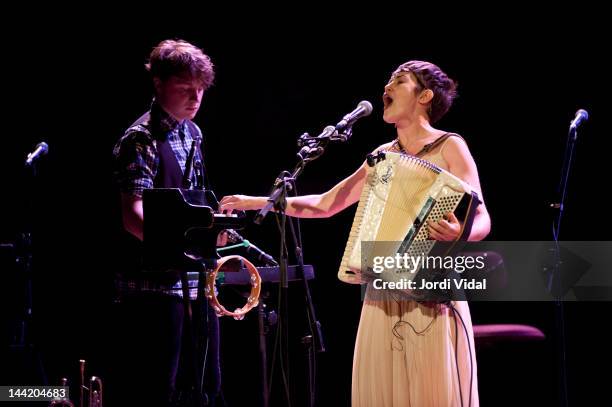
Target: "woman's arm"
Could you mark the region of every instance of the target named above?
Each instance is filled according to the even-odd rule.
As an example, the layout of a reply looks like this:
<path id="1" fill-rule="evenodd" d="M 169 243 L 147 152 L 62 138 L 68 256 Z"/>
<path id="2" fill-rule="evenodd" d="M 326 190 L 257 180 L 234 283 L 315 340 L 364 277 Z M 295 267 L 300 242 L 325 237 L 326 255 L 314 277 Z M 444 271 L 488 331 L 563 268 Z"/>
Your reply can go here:
<path id="1" fill-rule="evenodd" d="M 364 162 L 360 168 L 351 175 L 323 194 L 309 195 L 288 198 L 286 212 L 289 216 L 305 218 L 322 218 L 329 217 L 341 211 L 359 200 L 365 181 L 367 174 L 367 164 Z M 220 211 L 245 210 L 258 210 L 264 207 L 267 202 L 268 197 L 257 197 L 242 195 L 230 195 L 222 198 L 220 204 Z"/>
<path id="2" fill-rule="evenodd" d="M 467 145 L 463 140 L 457 137 L 450 137 L 443 147 L 442 153 L 443 157 L 449 165 L 449 172 L 469 184 L 477 192 L 482 203 L 477 208 L 471 232 L 468 240 L 475 241 L 482 240 L 489 234 L 491 227 L 491 222 L 489 214 L 485 205 L 476 165 Z"/>

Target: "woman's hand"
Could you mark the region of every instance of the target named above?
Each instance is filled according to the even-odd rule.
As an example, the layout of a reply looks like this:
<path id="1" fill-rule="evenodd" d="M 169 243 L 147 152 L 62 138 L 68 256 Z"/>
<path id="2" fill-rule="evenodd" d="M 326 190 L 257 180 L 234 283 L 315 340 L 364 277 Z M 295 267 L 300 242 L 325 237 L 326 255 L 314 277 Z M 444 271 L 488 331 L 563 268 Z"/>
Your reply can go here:
<path id="1" fill-rule="evenodd" d="M 428 221 L 428 229 L 430 238 L 434 240 L 443 241 L 452 241 L 456 240 L 459 236 L 461 231 L 461 224 L 453 213 L 450 212 L 445 215 L 445 219 L 441 219 L 437 222 Z"/>
<path id="2" fill-rule="evenodd" d="M 219 205 L 219 212 L 231 214 L 235 210 L 253 210 L 260 209 L 265 203 L 265 198 L 262 198 L 244 195 L 229 195 L 222 198 Z"/>

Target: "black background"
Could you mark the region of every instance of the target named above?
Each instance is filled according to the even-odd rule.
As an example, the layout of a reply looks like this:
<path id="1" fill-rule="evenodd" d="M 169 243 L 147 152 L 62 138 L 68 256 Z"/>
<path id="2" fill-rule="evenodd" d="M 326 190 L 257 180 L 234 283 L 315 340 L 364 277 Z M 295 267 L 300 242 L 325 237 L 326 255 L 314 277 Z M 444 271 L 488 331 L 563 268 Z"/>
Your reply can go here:
<path id="1" fill-rule="evenodd" d="M 394 138 L 394 128 L 381 120 L 383 87 L 398 64 L 414 58 L 434 62 L 459 82 L 459 99 L 438 127 L 464 135 L 475 158 L 493 227 L 489 240 L 546 240 L 551 238 L 549 203 L 554 200 L 568 124 L 579 107 L 588 110 L 591 117 L 580 130 L 561 239 L 569 240 L 608 240 L 607 172 L 610 144 L 605 128 L 609 82 L 605 28 L 599 21 L 597 10 L 567 6 L 562 9 L 478 10 L 484 17 L 461 18 L 453 12 L 399 5 L 357 20 L 302 8 L 281 10 L 286 17 L 274 17 L 271 10 L 257 10 L 268 16 L 239 19 L 232 14 L 175 7 L 154 17 L 143 13 L 129 18 L 104 10 L 80 11 L 75 17 L 46 15 L 6 14 L 2 46 L 2 147 L 0 151 L 0 241 L 11 241 L 30 219 L 35 239 L 34 310 L 35 336 L 51 385 L 67 374 L 75 378 L 79 357 L 89 360 L 88 373 L 106 372 L 105 338 L 111 301 L 111 234 L 115 219 L 111 177 L 111 149 L 124 130 L 148 108 L 152 91 L 143 65 L 151 49 L 164 38 L 183 38 L 203 48 L 216 65 L 216 84 L 208 91 L 196 121 L 204 131 L 208 173 L 218 196 L 234 193 L 265 195 L 279 171 L 294 167 L 297 137 L 305 131 L 315 134 L 366 99 L 374 104 L 374 113 L 357 124 L 348 144 L 330 146 L 323 157 L 309 165 L 299 181 L 299 193 L 321 193 L 354 171 L 373 148 Z M 359 288 L 338 282 L 336 273 L 353 217 L 354 206 L 331 219 L 302 221 L 306 262 L 314 265 L 318 278 L 311 284 L 328 351 L 319 358 L 318 405 L 349 405 L 352 353 L 360 309 Z M 555 315 L 553 303 L 472 303 L 473 323 L 523 323 L 538 326 L 548 337 L 543 343 L 478 348 L 481 405 L 510 403 L 556 405 L 558 401 Z M 598 400 L 604 393 L 605 368 L 610 361 L 606 328 L 611 309 L 609 303 L 569 303 L 565 305 L 570 404 Z M 230 406 L 257 399 L 257 341 L 254 315 L 243 321 L 223 320 L 224 392 Z M 275 224 L 270 217 L 261 228 L 250 224 L 244 234 L 263 249 L 276 255 L 279 246 Z M 21 168 L 25 155 L 42 139 L 50 145 L 50 154 L 41 161 L 37 181 L 31 181 Z M 292 343 L 298 343 L 304 312 L 299 286 L 291 288 Z M 301 400 L 305 381 L 300 376 L 303 354 L 297 345 L 291 355 L 296 392 Z M 19 286 L 6 285 L 3 294 L 9 314 L 17 310 Z M 7 380 L 14 382 L 21 367 L 12 365 Z M 27 196 L 33 197 L 32 211 L 27 211 Z"/>

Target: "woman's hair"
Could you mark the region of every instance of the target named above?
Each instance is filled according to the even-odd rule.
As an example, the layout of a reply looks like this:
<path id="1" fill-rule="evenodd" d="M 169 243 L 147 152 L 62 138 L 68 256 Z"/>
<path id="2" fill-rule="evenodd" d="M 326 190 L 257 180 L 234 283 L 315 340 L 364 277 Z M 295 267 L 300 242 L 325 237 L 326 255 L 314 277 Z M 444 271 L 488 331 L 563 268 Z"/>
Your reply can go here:
<path id="1" fill-rule="evenodd" d="M 425 89 L 430 89 L 434 95 L 430 103 L 428 114 L 431 123 L 435 123 L 447 113 L 451 106 L 457 94 L 456 90 L 457 86 L 456 82 L 450 78 L 437 66 L 429 62 L 414 60 L 400 65 L 393 74 L 394 76 L 402 72 L 410 72 L 415 78 L 420 87 L 419 92 Z"/>
<path id="2" fill-rule="evenodd" d="M 145 66 L 152 76 L 160 79 L 165 80 L 172 76 L 184 76 L 202 81 L 205 90 L 212 85 L 214 78 L 214 68 L 210 57 L 203 53 L 201 49 L 183 40 L 177 39 L 175 40 L 165 40 L 159 43 L 151 52 L 148 63 Z"/>

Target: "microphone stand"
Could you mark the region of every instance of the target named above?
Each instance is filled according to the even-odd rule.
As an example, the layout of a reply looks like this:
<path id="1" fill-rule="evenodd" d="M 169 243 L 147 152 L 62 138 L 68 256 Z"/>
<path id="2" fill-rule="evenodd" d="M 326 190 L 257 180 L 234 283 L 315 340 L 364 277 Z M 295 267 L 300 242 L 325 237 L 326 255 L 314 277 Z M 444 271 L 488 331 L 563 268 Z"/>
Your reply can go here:
<path id="1" fill-rule="evenodd" d="M 557 210 L 556 217 L 553 221 L 552 227 L 554 246 L 554 262 L 551 275 L 548 280 L 548 290 L 555 296 L 555 312 L 556 326 L 559 334 L 558 347 L 558 354 L 560 366 L 559 379 L 559 385 L 561 388 L 561 406 L 568 406 L 567 372 L 566 359 L 566 343 L 565 332 L 564 305 L 562 299 L 563 292 L 561 272 L 561 248 L 559 244 L 559 238 L 561 223 L 563 217 L 565 201 L 570 173 L 577 137 L 577 126 L 572 123 L 569 129 L 559 185 L 558 190 L 559 202 L 551 204 L 552 208 Z"/>
<path id="2" fill-rule="evenodd" d="M 29 154 L 24 166 L 27 171 L 23 175 L 29 179 L 26 196 L 26 215 L 22 225 L 22 230 L 19 234 L 14 245 L 15 257 L 18 272 L 22 272 L 23 282 L 23 302 L 18 319 L 14 321 L 16 325 L 11 333 L 10 349 L 21 354 L 23 366 L 28 366 L 37 372 L 37 378 L 44 386 L 48 383 L 45 369 L 41 357 L 35 344 L 32 332 L 33 318 L 33 262 L 34 254 L 32 233 L 34 224 L 35 208 L 35 201 L 33 191 L 38 190 L 37 164 L 36 160 L 30 160 L 31 154 Z"/>
<path id="3" fill-rule="evenodd" d="M 206 371 L 208 360 L 208 350 L 211 333 L 209 329 L 210 320 L 209 315 L 209 304 L 205 297 L 204 291 L 206 276 L 210 269 L 214 269 L 217 262 L 213 259 L 204 259 L 201 264 L 202 268 L 198 270 L 197 299 L 193 306 L 200 310 L 197 319 L 192 310 L 190 290 L 187 271 L 181 271 L 181 279 L 185 317 L 184 322 L 184 341 L 186 339 L 187 351 L 190 355 L 184 359 L 188 360 L 190 373 L 188 377 L 191 394 L 187 395 L 187 400 L 181 401 L 198 407 L 209 405 L 210 401 L 204 389 L 204 382 L 206 378 Z M 182 188 L 189 190 L 201 190 L 205 195 L 204 186 L 203 164 L 200 152 L 202 137 L 194 137 L 186 162 L 184 175 L 182 181 Z"/>
<path id="4" fill-rule="evenodd" d="M 298 138 L 298 147 L 302 147 L 297 154 L 298 161 L 292 172 L 282 171 L 275 181 L 272 191 L 268 199 L 268 203 L 259 211 L 254 220 L 255 224 L 260 224 L 270 210 L 274 209 L 280 218 L 279 225 L 281 247 L 279 259 L 280 263 L 279 268 L 280 275 L 278 332 L 280 333 L 280 361 L 286 405 L 291 406 L 291 397 L 289 385 L 288 330 L 288 284 L 287 271 L 288 263 L 286 233 L 287 213 L 286 215 L 287 195 L 292 190 L 296 196 L 295 183 L 298 176 L 302 174 L 307 163 L 320 157 L 324 152 L 325 148 L 330 141 L 347 141 L 352 134 L 352 122 L 343 125 L 327 126 L 319 136 L 313 138 L 306 133 Z M 321 325 L 316 316 L 308 283 L 304 277 L 304 266 L 301 233 L 298 220 L 296 227 L 290 218 L 289 223 L 295 249 L 295 255 L 298 265 L 297 269 L 302 278 L 310 334 L 301 339 L 307 349 L 308 359 L 308 390 L 309 406 L 315 406 L 315 384 L 316 372 L 315 353 L 321 353 L 325 351 Z M 273 369 L 276 355 L 273 355 Z"/>

